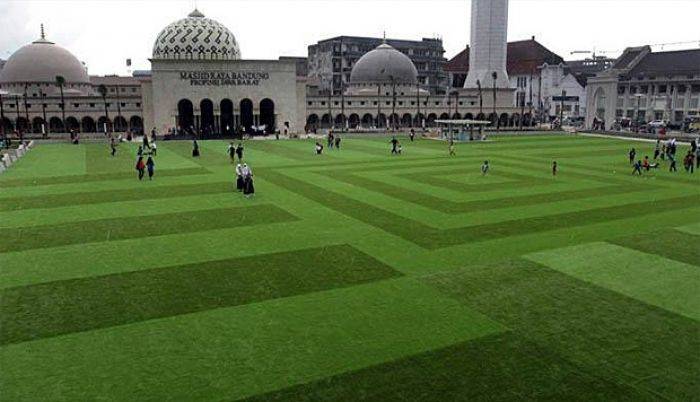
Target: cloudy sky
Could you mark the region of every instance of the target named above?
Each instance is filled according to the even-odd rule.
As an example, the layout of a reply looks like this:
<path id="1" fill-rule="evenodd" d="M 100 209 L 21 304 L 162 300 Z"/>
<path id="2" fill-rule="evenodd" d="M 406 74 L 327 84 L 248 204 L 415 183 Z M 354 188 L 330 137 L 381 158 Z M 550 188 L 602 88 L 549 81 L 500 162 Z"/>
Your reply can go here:
<path id="1" fill-rule="evenodd" d="M 419 39 L 423 37 L 442 37 L 448 58 L 460 51 L 468 42 L 470 0 L 197 0 L 196 5 L 206 16 L 217 20 L 229 27 L 238 39 L 244 58 L 273 59 L 281 56 L 304 56 L 308 45 L 325 38 L 340 35 L 381 36 L 384 30 L 390 38 Z M 73 52 L 88 65 L 91 74 L 126 73 L 125 58 L 133 58 L 134 69 L 148 69 L 152 45 L 159 31 L 169 23 L 187 15 L 195 6 L 195 0 L 0 0 L 0 58 L 7 59 L 15 49 L 38 38 L 40 22 L 45 24 L 48 38 Z M 700 14 L 700 0 L 510 0 L 509 40 L 527 39 L 534 35 L 540 42 L 566 59 L 583 58 L 569 53 L 576 50 L 608 51 L 613 57 L 627 46 L 695 41 L 695 43 L 664 47 L 668 49 L 700 47 L 700 29 L 696 20 Z"/>

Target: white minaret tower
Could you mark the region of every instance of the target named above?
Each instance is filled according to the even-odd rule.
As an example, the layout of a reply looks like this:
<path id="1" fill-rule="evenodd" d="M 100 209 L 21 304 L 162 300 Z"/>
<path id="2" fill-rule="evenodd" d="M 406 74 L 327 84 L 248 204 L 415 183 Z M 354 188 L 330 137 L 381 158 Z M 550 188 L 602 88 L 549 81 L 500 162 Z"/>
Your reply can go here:
<path id="1" fill-rule="evenodd" d="M 497 73 L 496 88 L 503 89 L 510 87 L 509 81 L 506 69 L 507 47 L 508 0 L 471 0 L 471 35 L 469 69 L 468 75 L 465 81 L 464 88 L 475 89 L 479 80 L 483 88 L 494 88 L 493 72 Z"/>

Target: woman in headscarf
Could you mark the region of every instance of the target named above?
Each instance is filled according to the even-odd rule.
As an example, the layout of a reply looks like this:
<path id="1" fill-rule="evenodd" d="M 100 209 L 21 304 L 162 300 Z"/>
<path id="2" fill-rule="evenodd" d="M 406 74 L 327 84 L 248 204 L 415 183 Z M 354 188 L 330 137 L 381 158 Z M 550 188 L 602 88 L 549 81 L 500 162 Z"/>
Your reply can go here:
<path id="1" fill-rule="evenodd" d="M 244 164 L 242 170 L 243 168 L 244 183 L 244 187 L 243 192 L 246 198 L 251 197 L 255 193 L 252 170 L 248 166 L 247 164 Z"/>
<path id="2" fill-rule="evenodd" d="M 244 188 L 245 183 L 244 182 L 244 175 L 243 168 L 241 164 L 237 164 L 236 169 L 236 188 L 238 192 L 242 192 Z"/>
<path id="3" fill-rule="evenodd" d="M 193 140 L 193 145 L 192 156 L 194 157 L 198 157 L 200 156 L 199 147 L 198 143 L 196 139 Z"/>

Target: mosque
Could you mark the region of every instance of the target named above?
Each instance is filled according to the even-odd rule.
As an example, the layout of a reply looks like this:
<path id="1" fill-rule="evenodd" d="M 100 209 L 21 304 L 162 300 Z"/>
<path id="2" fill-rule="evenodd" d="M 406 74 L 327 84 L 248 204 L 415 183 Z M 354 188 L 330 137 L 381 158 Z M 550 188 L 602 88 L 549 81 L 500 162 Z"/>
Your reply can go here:
<path id="1" fill-rule="evenodd" d="M 507 0 L 496 0 L 503 5 L 498 21 L 484 21 L 483 24 L 498 23 L 499 44 L 494 47 L 492 37 L 472 32 L 472 48 L 479 52 L 472 59 L 475 74 L 496 67 L 503 75 L 493 85 L 493 98 L 487 78 L 477 88 L 467 84 L 478 79 L 469 79 L 464 89 L 439 96 L 432 95 L 419 84 L 417 70 L 411 59 L 385 42 L 359 59 L 352 69 L 349 86 L 339 95 L 323 94 L 314 81 L 303 74 L 299 58 L 281 57 L 277 60 L 249 60 L 244 58 L 234 35 L 228 28 L 197 10 L 165 27 L 154 40 L 150 71 L 137 71 L 131 76 L 90 76 L 86 68 L 74 54 L 47 39 L 42 26 L 40 38 L 19 49 L 9 58 L 0 72 L 0 113 L 4 130 L 37 133 L 150 131 L 153 127 L 160 133 L 188 132 L 208 137 L 229 136 L 241 131 L 297 133 L 330 127 L 358 130 L 433 126 L 438 119 L 465 118 L 497 121 L 499 115 L 514 112 L 512 104 L 501 100 L 513 96 L 505 70 L 505 31 L 507 24 Z M 485 13 L 477 8 L 474 12 Z"/>

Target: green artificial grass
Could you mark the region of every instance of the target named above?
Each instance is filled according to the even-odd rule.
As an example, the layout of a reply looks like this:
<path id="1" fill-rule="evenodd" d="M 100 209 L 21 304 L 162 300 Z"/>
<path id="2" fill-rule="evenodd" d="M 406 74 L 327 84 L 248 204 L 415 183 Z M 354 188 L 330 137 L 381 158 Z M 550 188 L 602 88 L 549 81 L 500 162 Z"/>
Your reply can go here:
<path id="1" fill-rule="evenodd" d="M 457 157 L 449 157 L 446 142 L 421 139 L 413 143 L 402 135 L 403 156 L 390 156 L 389 137 L 344 136 L 341 148 L 314 155 L 313 140 L 245 141 L 245 159 L 255 174 L 256 195 L 249 199 L 234 191 L 234 165 L 226 153 L 228 141 L 200 141 L 201 158 L 191 158 L 191 142 L 159 141 L 155 180 L 138 182 L 134 168 L 137 144 L 121 144 L 116 157 L 110 157 L 107 143 L 40 144 L 0 177 L 0 401 L 155 400 L 355 401 L 475 400 L 695 400 L 700 394 L 700 245 L 700 174 L 670 173 L 664 160 L 660 169 L 634 177 L 626 153 L 634 146 L 640 155 L 653 154 L 654 144 L 570 135 L 513 136 L 457 145 Z M 491 173 L 483 177 L 479 168 L 485 158 L 491 162 Z M 551 176 L 552 160 L 559 162 L 559 175 Z"/>

